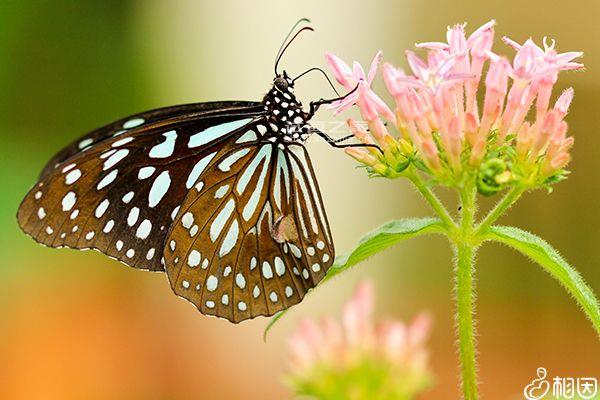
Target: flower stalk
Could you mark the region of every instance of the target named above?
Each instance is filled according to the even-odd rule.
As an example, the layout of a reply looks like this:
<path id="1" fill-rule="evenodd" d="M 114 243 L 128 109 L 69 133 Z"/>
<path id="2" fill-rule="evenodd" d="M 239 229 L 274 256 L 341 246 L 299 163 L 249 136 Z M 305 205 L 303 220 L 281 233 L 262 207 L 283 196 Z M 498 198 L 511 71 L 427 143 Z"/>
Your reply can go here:
<path id="1" fill-rule="evenodd" d="M 475 255 L 478 246 L 475 242 L 477 236 L 473 234 L 474 228 L 473 223 L 476 210 L 476 189 L 471 181 L 465 188 L 460 191 L 461 205 L 461 213 L 460 234 L 453 239 L 455 256 L 455 284 L 456 306 L 456 322 L 459 340 L 459 352 L 461 367 L 462 387 L 465 399 L 477 399 L 477 381 L 474 320 L 473 313 L 475 290 L 473 282 Z"/>
<path id="2" fill-rule="evenodd" d="M 446 208 L 433 191 L 423 180 L 413 168 L 407 168 L 406 177 L 412 182 L 419 192 L 432 208 L 444 224 L 447 230 L 450 231 L 456 230 L 457 226 Z"/>
<path id="3" fill-rule="evenodd" d="M 465 399 L 478 399 L 475 342 L 475 331 L 473 314 L 474 292 L 473 281 L 474 263 L 476 248 L 470 244 L 459 242 L 454 245 L 455 254 L 456 298 L 457 308 L 456 320 L 459 342 L 459 354 L 461 365 L 461 373 L 463 394 Z"/>
<path id="4" fill-rule="evenodd" d="M 483 236 L 495 221 L 499 218 L 519 199 L 526 189 L 520 186 L 516 186 L 511 189 L 495 206 L 484 218 L 481 222 L 477 227 L 476 232 L 478 236 Z"/>

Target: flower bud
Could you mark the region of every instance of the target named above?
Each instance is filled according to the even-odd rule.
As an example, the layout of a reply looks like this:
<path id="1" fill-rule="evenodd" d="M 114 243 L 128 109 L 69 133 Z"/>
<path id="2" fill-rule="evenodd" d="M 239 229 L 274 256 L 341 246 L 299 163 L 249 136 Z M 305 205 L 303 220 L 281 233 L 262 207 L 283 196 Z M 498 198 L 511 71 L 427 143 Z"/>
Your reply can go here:
<path id="1" fill-rule="evenodd" d="M 478 192 L 485 196 L 490 196 L 495 194 L 504 188 L 511 178 L 511 174 L 505 162 L 499 158 L 493 158 L 483 162 L 480 166 L 476 183 Z"/>

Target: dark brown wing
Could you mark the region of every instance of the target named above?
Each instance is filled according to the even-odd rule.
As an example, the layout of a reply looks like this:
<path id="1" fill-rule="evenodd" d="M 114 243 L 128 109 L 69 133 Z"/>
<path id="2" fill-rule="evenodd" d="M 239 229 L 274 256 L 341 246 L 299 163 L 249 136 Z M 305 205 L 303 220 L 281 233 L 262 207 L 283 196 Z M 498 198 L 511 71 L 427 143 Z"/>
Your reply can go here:
<path id="1" fill-rule="evenodd" d="M 267 142 L 248 147 L 233 142 L 212 156 L 198 182 L 199 190 L 190 192 L 184 201 L 168 236 L 164 254 L 167 273 L 175 293 L 193 303 L 202 313 L 222 317 L 236 323 L 259 315 L 272 315 L 301 301 L 307 291 L 319 282 L 333 262 L 334 249 L 327 220 L 312 167 L 303 146 L 294 144 L 281 149 L 276 144 Z"/>
<path id="2" fill-rule="evenodd" d="M 163 270 L 162 255 L 166 235 L 181 203 L 204 168 L 201 162 L 207 154 L 218 150 L 245 132 L 244 127 L 263 116 L 254 107 L 241 109 L 216 111 L 207 114 L 188 114 L 133 129 L 121 135 L 108 137 L 85 151 L 79 151 L 46 174 L 25 197 L 18 211 L 18 222 L 22 229 L 37 241 L 51 247 L 67 247 L 79 249 L 96 249 L 135 268 L 151 270 Z"/>
<path id="3" fill-rule="evenodd" d="M 156 109 L 132 115 L 118 120 L 112 123 L 92 131 L 69 144 L 52 157 L 45 166 L 40 175 L 40 180 L 57 168 L 61 163 L 78 153 L 86 150 L 106 139 L 123 134 L 131 130 L 147 127 L 161 121 L 165 121 L 174 118 L 185 116 L 189 117 L 193 115 L 197 117 L 201 115 L 207 116 L 216 114 L 219 115 L 225 113 L 233 114 L 247 111 L 252 108 L 258 108 L 260 104 L 256 102 L 236 101 L 228 101 L 224 102 L 211 102 L 186 104 Z"/>

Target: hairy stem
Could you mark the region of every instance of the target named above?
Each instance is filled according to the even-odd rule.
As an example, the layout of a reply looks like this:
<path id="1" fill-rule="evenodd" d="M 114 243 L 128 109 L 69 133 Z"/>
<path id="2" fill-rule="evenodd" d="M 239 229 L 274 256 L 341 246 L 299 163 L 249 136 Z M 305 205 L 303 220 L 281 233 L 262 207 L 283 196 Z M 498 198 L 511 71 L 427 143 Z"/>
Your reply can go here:
<path id="1" fill-rule="evenodd" d="M 474 240 L 473 229 L 474 217 L 476 209 L 475 199 L 476 191 L 473 185 L 468 185 L 460 191 L 461 205 L 461 211 L 460 234 L 454 238 L 455 258 L 455 276 L 457 309 L 456 320 L 458 332 L 462 382 L 462 387 L 465 400 L 478 400 L 474 322 L 473 314 L 474 294 L 473 274 L 474 270 L 474 262 L 477 245 Z"/>
<path id="2" fill-rule="evenodd" d="M 456 225 L 446 208 L 441 202 L 432 190 L 431 190 L 417 173 L 413 171 L 410 171 L 407 176 L 415 186 L 421 194 L 430 205 L 445 225 L 447 229 L 452 229 L 456 228 Z"/>
<path id="3" fill-rule="evenodd" d="M 476 230 L 477 234 L 483 235 L 499 217 L 503 215 L 507 210 L 509 208 L 518 200 L 525 190 L 525 188 L 518 186 L 516 186 L 509 191 L 495 206 L 482 221 L 479 225 Z"/>
<path id="4" fill-rule="evenodd" d="M 478 399 L 477 383 L 476 358 L 474 332 L 473 307 L 474 288 L 473 287 L 473 266 L 476 249 L 471 245 L 464 243 L 457 243 L 455 247 L 456 259 L 455 263 L 456 283 L 457 311 L 456 320 L 458 329 L 459 347 L 459 353 L 461 366 L 462 388 L 465 400 L 474 400 Z"/>

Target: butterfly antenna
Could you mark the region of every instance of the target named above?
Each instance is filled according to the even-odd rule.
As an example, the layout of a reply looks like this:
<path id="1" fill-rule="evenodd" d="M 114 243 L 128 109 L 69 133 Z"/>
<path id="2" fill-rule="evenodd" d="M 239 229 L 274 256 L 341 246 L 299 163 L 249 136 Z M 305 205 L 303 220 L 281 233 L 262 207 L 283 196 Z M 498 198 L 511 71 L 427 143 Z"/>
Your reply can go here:
<path id="1" fill-rule="evenodd" d="M 338 97 L 340 96 L 339 92 L 336 89 L 332 82 L 328 76 L 325 71 L 318 67 L 313 67 L 302 73 L 292 80 L 294 82 L 298 79 L 307 74 L 313 71 L 317 71 L 321 73 L 325 78 L 331 87 Z"/>
<path id="2" fill-rule="evenodd" d="M 295 23 L 286 36 L 282 42 L 282 43 L 277 53 L 277 57 L 275 58 L 279 57 L 279 55 L 282 49 L 287 41 L 299 24 L 304 23 L 311 23 L 311 21 L 307 18 L 301 18 Z"/>
<path id="3" fill-rule="evenodd" d="M 284 46 L 280 49 L 276 58 L 274 69 L 275 73 L 275 75 L 278 75 L 277 68 L 280 61 L 283 55 L 291 43 L 295 40 L 298 35 L 304 31 L 309 30 L 309 31 L 313 31 L 315 30 L 311 27 L 304 27 L 298 31 L 295 35 L 291 37 L 287 43 L 285 42 L 281 45 Z M 295 29 L 298 24 L 299 23 L 303 20 L 299 20 L 295 25 L 293 29 L 291 30 Z M 289 33 L 288 36 L 289 38 Z M 287 41 L 287 36 L 286 39 Z"/>

